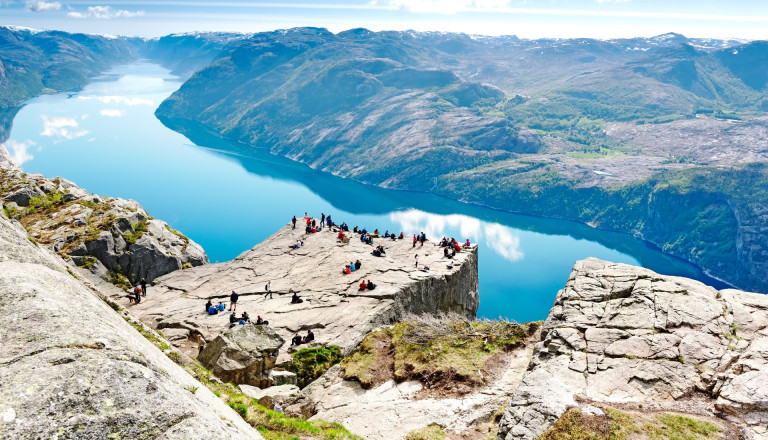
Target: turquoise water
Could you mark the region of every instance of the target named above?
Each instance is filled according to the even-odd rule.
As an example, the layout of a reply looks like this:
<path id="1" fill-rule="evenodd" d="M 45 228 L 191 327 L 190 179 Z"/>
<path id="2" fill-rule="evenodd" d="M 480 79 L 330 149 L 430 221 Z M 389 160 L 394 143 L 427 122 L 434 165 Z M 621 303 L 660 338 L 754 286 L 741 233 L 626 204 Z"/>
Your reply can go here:
<path id="1" fill-rule="evenodd" d="M 331 213 L 336 222 L 346 221 L 349 225 L 408 233 L 424 231 L 430 238 L 446 236 L 479 244 L 480 308 L 477 315 L 490 318 L 503 317 L 523 322 L 546 318 L 557 291 L 565 284 L 575 260 L 591 257 L 645 266 L 658 272 L 696 278 L 718 286 L 723 285 L 704 276 L 695 266 L 661 253 L 645 243 L 625 235 L 595 230 L 581 224 L 519 215 L 459 203 L 426 194 L 384 190 L 362 185 L 312 170 L 307 167 L 263 152 L 235 146 L 187 126 L 183 129 L 195 142 L 160 123 L 153 114 L 161 101 L 180 86 L 180 80 L 155 64 L 139 63 L 118 68 L 94 80 L 80 92 L 54 94 L 33 99 L 17 114 L 7 146 L 26 172 L 63 177 L 94 193 L 138 200 L 152 216 L 163 219 L 203 246 L 212 261 L 226 261 L 257 244 L 288 222 L 292 215 Z"/>

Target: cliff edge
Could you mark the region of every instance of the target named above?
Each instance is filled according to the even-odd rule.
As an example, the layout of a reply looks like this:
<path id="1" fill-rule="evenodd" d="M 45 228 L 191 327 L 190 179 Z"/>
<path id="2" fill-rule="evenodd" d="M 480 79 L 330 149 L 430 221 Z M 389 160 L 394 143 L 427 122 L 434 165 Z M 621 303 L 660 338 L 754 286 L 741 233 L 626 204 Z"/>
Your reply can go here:
<path id="1" fill-rule="evenodd" d="M 532 440 L 538 438 L 570 408 L 580 408 L 586 412 L 595 411 L 593 404 L 600 403 L 634 406 L 645 411 L 670 411 L 719 417 L 728 421 L 741 430 L 740 437 L 744 439 L 767 439 L 768 409 L 768 296 L 734 290 L 718 291 L 694 280 L 660 275 L 643 268 L 591 259 L 576 262 L 565 288 L 558 292 L 554 305 L 543 327 L 541 340 L 535 347 L 532 360 L 500 423 L 497 440 Z"/>
<path id="2" fill-rule="evenodd" d="M 285 226 L 263 242 L 229 262 L 201 266 L 174 272 L 158 279 L 145 301 L 131 307 L 132 312 L 154 327 L 159 328 L 175 344 L 184 349 L 188 342 L 188 335 L 199 332 L 209 342 L 229 328 L 228 310 L 231 290 L 238 291 L 237 316 L 246 311 L 253 321 L 259 316 L 269 321 L 269 326 L 288 342 L 295 333 L 313 329 L 318 344 L 339 346 L 345 349 L 356 346 L 372 328 L 397 321 L 407 313 L 424 313 L 453 312 L 474 319 L 479 303 L 476 247 L 457 253 L 454 259 L 444 258 L 442 248 L 429 241 L 414 248 L 411 240 L 374 239 L 374 246 L 383 245 L 387 255 L 379 258 L 371 254 L 374 247 L 360 241 L 359 236 L 351 232 L 349 244 L 337 241 L 337 232 L 332 232 L 327 228 L 318 233 L 306 234 L 304 228 Z M 227 311 L 211 316 L 204 311 L 208 299 L 226 304 Z M 359 260 L 362 267 L 348 275 L 342 274 L 343 266 Z M 374 290 L 359 291 L 359 283 L 370 280 L 378 286 Z M 300 304 L 291 304 L 291 296 L 295 291 L 304 301 Z M 271 298 L 265 295 L 265 286 L 271 279 L 273 294 Z M 303 240 L 303 246 L 294 249 L 297 240 Z M 415 267 L 415 254 L 419 254 L 419 268 Z"/>

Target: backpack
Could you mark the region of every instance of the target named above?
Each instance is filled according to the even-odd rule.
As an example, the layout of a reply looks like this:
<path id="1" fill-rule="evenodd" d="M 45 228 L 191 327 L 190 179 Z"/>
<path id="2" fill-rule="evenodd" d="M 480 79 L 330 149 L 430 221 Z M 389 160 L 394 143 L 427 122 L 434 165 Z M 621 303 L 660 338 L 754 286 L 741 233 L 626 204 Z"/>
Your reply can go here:
<path id="1" fill-rule="evenodd" d="M 269 284 L 265 285 L 265 291 L 269 291 L 269 285 L 267 285 Z"/>

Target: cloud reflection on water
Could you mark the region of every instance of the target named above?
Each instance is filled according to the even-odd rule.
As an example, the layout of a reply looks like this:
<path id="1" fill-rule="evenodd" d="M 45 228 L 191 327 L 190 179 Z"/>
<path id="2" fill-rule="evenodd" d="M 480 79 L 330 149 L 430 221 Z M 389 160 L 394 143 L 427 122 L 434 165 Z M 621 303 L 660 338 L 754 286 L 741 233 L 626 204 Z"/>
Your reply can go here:
<path id="1" fill-rule="evenodd" d="M 485 222 L 473 217 L 459 214 L 439 215 L 412 209 L 410 210 L 390 213 L 390 220 L 394 223 L 398 223 L 403 231 L 424 232 L 429 239 L 438 240 L 444 236 L 448 238 L 452 237 L 463 243 L 468 237 L 471 242 L 481 243 L 490 248 L 507 260 L 513 262 L 521 261 L 525 256 L 520 247 L 520 239 L 513 229 L 497 223 Z"/>

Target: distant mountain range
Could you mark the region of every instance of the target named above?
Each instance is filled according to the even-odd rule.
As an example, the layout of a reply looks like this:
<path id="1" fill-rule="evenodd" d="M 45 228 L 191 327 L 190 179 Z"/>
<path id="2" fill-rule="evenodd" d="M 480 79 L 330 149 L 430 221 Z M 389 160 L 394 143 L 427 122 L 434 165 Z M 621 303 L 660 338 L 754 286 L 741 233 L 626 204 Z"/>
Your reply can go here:
<path id="1" fill-rule="evenodd" d="M 247 35 L 220 33 L 181 34 L 145 40 L 3 30 L 21 42 L 0 45 L 0 62 L 14 67 L 13 81 L 29 81 L 26 96 L 78 86 L 105 66 L 144 56 L 189 79 L 155 113 L 166 125 L 191 136 L 201 128 L 238 144 L 243 151 L 258 147 L 340 176 L 383 187 L 429 192 L 505 210 L 576 220 L 599 227 L 626 232 L 653 242 L 667 252 L 697 263 L 713 275 L 747 289 L 768 291 L 768 228 L 762 214 L 768 211 L 768 51 L 768 41 L 693 39 L 672 33 L 650 38 L 604 40 L 584 39 L 526 39 L 431 32 L 375 32 L 358 28 L 336 34 L 317 28 L 300 28 Z M 64 63 L 56 48 L 82 44 L 86 55 Z M 16 106 L 24 96 L 4 91 L 16 89 L 0 83 L 1 106 Z M 52 87 L 44 80 L 59 70 L 71 79 Z M 26 50 L 40 52 L 43 64 L 21 55 Z M 114 44 L 116 50 L 104 55 L 97 49 Z"/>

